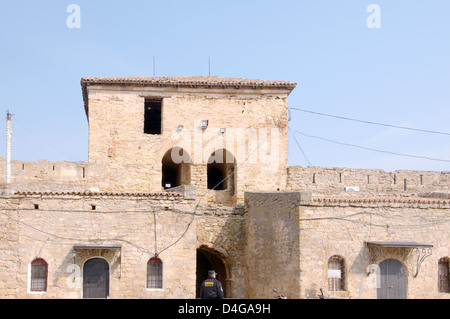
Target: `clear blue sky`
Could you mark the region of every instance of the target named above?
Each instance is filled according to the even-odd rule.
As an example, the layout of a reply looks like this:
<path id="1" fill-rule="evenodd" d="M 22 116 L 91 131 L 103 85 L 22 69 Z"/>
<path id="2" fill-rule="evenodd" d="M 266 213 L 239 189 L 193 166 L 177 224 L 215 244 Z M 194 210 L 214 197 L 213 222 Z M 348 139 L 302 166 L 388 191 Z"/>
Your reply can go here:
<path id="1" fill-rule="evenodd" d="M 450 133 L 450 0 L 396 0 L 346 1 L 331 0 L 287 1 L 283 0 L 211 1 L 19 1 L 1 1 L 0 10 L 0 35 L 1 107 L 5 116 L 7 108 L 14 114 L 13 129 L 13 159 L 87 161 L 88 147 L 88 127 L 83 107 L 80 79 L 87 76 L 152 76 L 155 56 L 157 76 L 208 75 L 208 56 L 212 63 L 211 75 L 274 80 L 287 80 L 299 83 L 288 100 L 291 107 L 358 119 Z M 441 159 L 450 161 L 450 136 L 417 132 L 347 121 L 292 110 L 290 124 L 291 130 L 339 142 L 390 152 Z M 433 170 L 450 171 L 450 162 L 428 160 L 371 151 L 295 134 L 304 153 L 290 136 L 290 165 L 364 168 Z M 81 7 L 81 29 L 71 29 L 66 26 L 67 6 L 73 3 Z M 381 29 L 370 29 L 365 22 L 370 14 L 365 10 L 372 2 L 381 8 Z M 0 133 L 0 156 L 5 156 L 5 133 Z M 5 121 L 0 121 L 0 131 L 5 132 Z"/>

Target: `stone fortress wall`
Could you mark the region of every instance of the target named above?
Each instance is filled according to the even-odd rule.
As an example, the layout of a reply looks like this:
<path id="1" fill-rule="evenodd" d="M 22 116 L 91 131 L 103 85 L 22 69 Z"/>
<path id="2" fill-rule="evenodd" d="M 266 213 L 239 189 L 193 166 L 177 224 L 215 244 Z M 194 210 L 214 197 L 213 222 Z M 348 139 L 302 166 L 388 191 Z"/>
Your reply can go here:
<path id="1" fill-rule="evenodd" d="M 342 195 L 357 196 L 358 194 L 371 195 L 419 195 L 429 197 L 447 196 L 439 193 L 448 193 L 450 189 L 450 172 L 426 171 L 402 170 L 390 172 L 377 169 L 330 168 L 320 167 L 310 167 L 292 166 L 287 168 L 287 177 L 286 190 L 291 191 L 309 191 L 317 194 L 328 195 L 334 195 L 338 194 Z"/>
<path id="2" fill-rule="evenodd" d="M 11 184 L 14 190 L 28 190 L 51 191 L 83 191 L 88 190 L 87 181 L 87 171 L 88 163 L 80 162 L 56 161 L 41 160 L 37 161 L 27 161 L 13 160 L 11 163 Z M 6 160 L 0 157 L 0 176 L 1 184 L 5 189 L 6 185 Z"/>
<path id="3" fill-rule="evenodd" d="M 389 258 L 400 260 L 407 272 L 408 298 L 448 298 L 448 293 L 439 293 L 437 287 L 437 264 L 440 258 L 449 258 L 448 213 L 450 206 L 450 172 L 401 171 L 389 172 L 373 169 L 334 168 L 287 166 L 288 134 L 287 97 L 296 84 L 281 82 L 248 82 L 237 79 L 223 79 L 214 77 L 180 78 L 88 78 L 81 81 L 89 127 L 89 162 L 12 161 L 11 183 L 6 184 L 6 159 L 0 159 L 0 279 L 0 296 L 7 298 L 83 298 L 82 285 L 74 276 L 72 266 L 81 270 L 86 259 L 102 257 L 110 264 L 110 298 L 195 298 L 201 275 L 210 267 L 217 268 L 227 298 L 272 298 L 272 288 L 288 294 L 288 298 L 307 298 L 317 296 L 319 287 L 327 290 L 328 259 L 332 256 L 342 256 L 345 266 L 345 288 L 334 293 L 336 297 L 377 298 L 377 290 L 368 285 L 373 278 L 367 275 L 367 267 Z M 366 241 L 415 241 L 433 245 L 433 254 L 426 259 L 418 276 L 415 251 L 401 248 L 384 248 L 377 255 L 365 245 Z M 221 148 L 232 154 L 234 161 L 220 168 L 229 179 L 221 190 L 209 189 L 208 157 Z M 246 153 L 238 152 L 236 139 L 231 145 L 226 138 L 232 136 L 234 128 L 261 129 L 264 134 L 275 128 L 279 136 L 277 148 L 272 148 L 272 139 L 267 139 L 270 151 L 259 151 L 265 140 L 253 140 L 251 135 L 242 135 Z M 48 288 L 44 293 L 29 292 L 30 264 L 37 256 L 48 261 Z M 144 134 L 144 107 L 148 101 L 159 101 L 161 109 L 161 130 L 156 134 Z M 147 262 L 154 256 L 160 257 L 164 265 L 162 289 L 146 289 Z M 165 155 L 179 145 L 183 146 L 183 154 L 195 160 L 188 165 L 174 165 Z M 164 188 L 164 173 L 177 172 L 176 187 Z M 184 132 L 192 138 L 187 144 L 178 144 L 176 132 Z M 257 162 L 248 161 L 249 150 L 258 145 Z M 210 144 L 210 137 L 222 137 L 219 144 Z M 271 161 L 260 161 L 268 153 L 274 156 Z M 198 120 L 208 120 L 208 126 L 202 129 Z M 198 149 L 206 150 L 197 161 Z"/>
<path id="4" fill-rule="evenodd" d="M 307 191 L 317 194 L 325 195 L 358 196 L 376 195 L 417 196 L 432 198 L 447 198 L 446 194 L 450 192 L 450 172 L 402 170 L 390 172 L 377 169 L 362 169 L 331 167 L 313 167 L 291 166 L 286 169 L 286 182 L 278 185 L 280 191 Z M 38 161 L 28 161 L 12 160 L 12 182 L 17 190 L 62 191 L 100 191 L 98 187 L 89 182 L 89 173 L 90 167 L 89 163 L 83 162 L 55 161 L 42 160 Z M 191 175 L 191 185 L 196 186 L 206 180 L 206 173 L 201 171 L 201 165 L 193 169 L 199 171 Z M 0 157 L 0 180 L 6 181 L 6 164 L 5 159 Z M 266 185 L 259 185 L 263 182 L 259 180 L 254 182 L 254 187 L 266 188 L 273 184 L 268 180 Z M 202 191 L 207 191 L 205 186 Z M 0 185 L 6 185 L 3 181 Z"/>

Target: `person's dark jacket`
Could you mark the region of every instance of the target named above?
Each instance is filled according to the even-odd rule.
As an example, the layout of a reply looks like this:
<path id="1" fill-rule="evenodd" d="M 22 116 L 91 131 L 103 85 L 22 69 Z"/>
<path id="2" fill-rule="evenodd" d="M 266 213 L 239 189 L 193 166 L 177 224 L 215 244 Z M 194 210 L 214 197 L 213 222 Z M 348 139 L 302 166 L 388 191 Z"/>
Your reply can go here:
<path id="1" fill-rule="evenodd" d="M 214 278 L 208 278 L 208 279 L 204 281 L 201 285 L 200 290 L 200 298 L 203 299 L 222 299 L 224 298 L 223 293 L 222 283 Z"/>

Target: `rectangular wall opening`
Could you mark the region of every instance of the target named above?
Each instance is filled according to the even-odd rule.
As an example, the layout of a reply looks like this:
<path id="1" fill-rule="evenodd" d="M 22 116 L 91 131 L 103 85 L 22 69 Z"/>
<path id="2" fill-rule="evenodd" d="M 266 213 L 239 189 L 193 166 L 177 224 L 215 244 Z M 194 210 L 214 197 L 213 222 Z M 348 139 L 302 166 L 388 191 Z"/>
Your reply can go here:
<path id="1" fill-rule="evenodd" d="M 145 99 L 145 109 L 144 132 L 146 134 L 161 134 L 162 122 L 161 124 L 162 118 L 162 99 L 152 99 L 148 98 L 150 99 Z"/>

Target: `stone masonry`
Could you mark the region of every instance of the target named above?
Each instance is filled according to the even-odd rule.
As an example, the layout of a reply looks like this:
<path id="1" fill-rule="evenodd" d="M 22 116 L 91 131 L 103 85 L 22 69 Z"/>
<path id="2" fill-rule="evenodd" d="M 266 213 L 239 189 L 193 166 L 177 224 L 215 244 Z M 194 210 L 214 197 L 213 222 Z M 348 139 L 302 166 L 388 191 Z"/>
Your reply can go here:
<path id="1" fill-rule="evenodd" d="M 268 81 L 201 76 L 197 77 L 139 77 L 85 78 L 80 81 L 89 128 L 89 154 L 88 163 L 39 161 L 35 162 L 11 161 L 11 183 L 6 183 L 6 159 L 0 159 L 0 245 L 0 298 L 85 298 L 88 284 L 87 261 L 104 259 L 108 266 L 106 277 L 108 298 L 197 298 L 199 283 L 208 269 L 214 268 L 223 284 L 226 298 L 272 298 L 274 288 L 292 298 L 317 298 L 320 288 L 328 295 L 339 298 L 383 298 L 386 275 L 379 271 L 385 263 L 401 265 L 402 284 L 387 284 L 388 289 L 408 298 L 450 298 L 450 293 L 442 290 L 442 262 L 450 258 L 449 218 L 450 204 L 450 173 L 442 172 L 365 170 L 361 169 L 288 166 L 288 96 L 297 84 L 284 81 Z M 41 292 L 31 289 L 33 262 L 42 259 L 47 263 L 46 287 Z M 161 287 L 152 288 L 149 282 L 152 260 L 161 262 Z M 340 260 L 340 280 L 329 278 L 331 271 L 330 260 Z M 157 129 L 149 133 L 146 126 L 155 124 L 157 118 Z M 228 160 L 219 162 L 222 155 Z"/>

